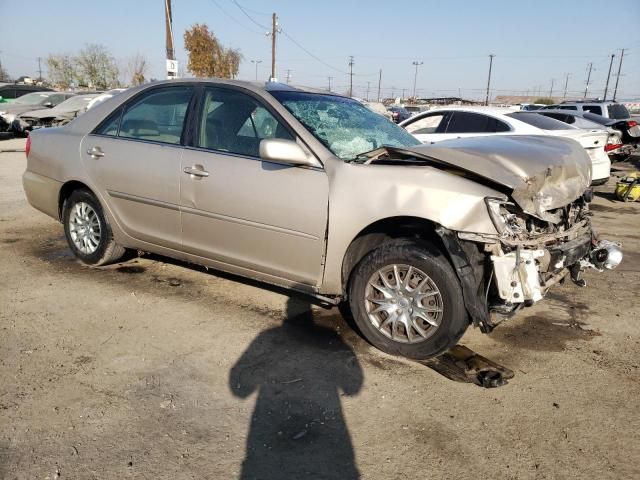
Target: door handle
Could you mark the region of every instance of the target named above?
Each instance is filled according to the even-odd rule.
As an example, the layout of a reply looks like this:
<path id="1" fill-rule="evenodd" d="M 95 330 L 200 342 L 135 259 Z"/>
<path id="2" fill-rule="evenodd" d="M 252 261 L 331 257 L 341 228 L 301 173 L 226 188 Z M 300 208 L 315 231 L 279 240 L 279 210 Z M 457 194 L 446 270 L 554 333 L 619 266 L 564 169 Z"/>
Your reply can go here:
<path id="1" fill-rule="evenodd" d="M 100 158 L 105 156 L 104 152 L 100 149 L 102 148 L 96 146 L 91 148 L 87 150 L 87 154 L 91 156 L 93 158 Z"/>
<path id="2" fill-rule="evenodd" d="M 203 166 L 201 165 L 194 165 L 190 167 L 184 167 L 183 172 L 190 175 L 194 177 L 207 177 L 209 176 L 209 172 L 205 170 Z"/>

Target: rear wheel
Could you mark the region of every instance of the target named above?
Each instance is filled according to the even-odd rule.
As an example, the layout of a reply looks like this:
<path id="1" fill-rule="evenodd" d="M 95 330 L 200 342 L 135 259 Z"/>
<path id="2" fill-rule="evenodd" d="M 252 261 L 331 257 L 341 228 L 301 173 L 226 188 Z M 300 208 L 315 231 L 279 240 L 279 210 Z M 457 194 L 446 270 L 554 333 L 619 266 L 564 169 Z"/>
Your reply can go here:
<path id="1" fill-rule="evenodd" d="M 98 266 L 116 262 L 123 256 L 126 250 L 115 242 L 112 232 L 101 207 L 94 195 L 86 190 L 75 190 L 64 203 L 63 212 L 63 221 L 66 238 L 71 250 L 77 258 L 87 265 Z"/>
<path id="2" fill-rule="evenodd" d="M 365 256 L 355 268 L 349 286 L 349 303 L 355 322 L 367 340 L 379 349 L 388 353 L 418 359 L 425 359 L 442 353 L 457 343 L 467 328 L 469 323 L 463 301 L 460 284 L 446 257 L 434 247 L 426 243 L 395 241 L 379 248 Z"/>

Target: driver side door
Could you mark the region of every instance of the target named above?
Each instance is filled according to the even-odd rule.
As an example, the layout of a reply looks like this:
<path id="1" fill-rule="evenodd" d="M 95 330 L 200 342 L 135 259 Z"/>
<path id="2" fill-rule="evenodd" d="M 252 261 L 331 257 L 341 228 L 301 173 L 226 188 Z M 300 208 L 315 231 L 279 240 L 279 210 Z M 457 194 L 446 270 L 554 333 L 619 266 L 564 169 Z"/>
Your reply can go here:
<path id="1" fill-rule="evenodd" d="M 294 166 L 260 159 L 259 142 L 266 138 L 297 140 L 294 131 L 261 99 L 242 90 L 224 86 L 203 88 L 193 145 L 186 148 L 182 157 L 182 172 L 180 181 L 183 248 L 186 252 L 220 262 L 222 267 L 249 276 L 258 276 L 280 284 L 282 279 L 295 284 L 318 285 L 321 279 L 327 222 L 328 198 L 328 177 L 321 167 Z"/>

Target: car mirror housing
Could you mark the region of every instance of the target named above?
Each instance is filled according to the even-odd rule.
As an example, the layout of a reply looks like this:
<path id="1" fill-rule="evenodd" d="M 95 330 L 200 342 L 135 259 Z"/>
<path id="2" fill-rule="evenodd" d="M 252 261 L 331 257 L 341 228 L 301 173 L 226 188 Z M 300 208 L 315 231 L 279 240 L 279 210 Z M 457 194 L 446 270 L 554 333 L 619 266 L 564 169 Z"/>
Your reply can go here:
<path id="1" fill-rule="evenodd" d="M 42 105 L 47 108 L 52 108 L 54 105 L 50 102 L 46 102 Z"/>
<path id="2" fill-rule="evenodd" d="M 293 165 L 308 166 L 315 166 L 314 159 L 308 154 L 295 141 L 283 139 L 274 139 L 263 139 L 260 143 L 259 150 L 260 158 L 264 160 L 271 161 Z"/>

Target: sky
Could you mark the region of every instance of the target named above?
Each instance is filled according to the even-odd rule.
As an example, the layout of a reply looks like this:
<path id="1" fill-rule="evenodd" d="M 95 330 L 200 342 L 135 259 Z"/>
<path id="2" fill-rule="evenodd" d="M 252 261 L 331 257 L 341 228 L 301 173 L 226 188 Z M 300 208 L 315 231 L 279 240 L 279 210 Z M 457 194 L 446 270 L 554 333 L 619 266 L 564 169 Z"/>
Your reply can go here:
<path id="1" fill-rule="evenodd" d="M 640 0 L 596 0 L 482 0 L 400 0 L 388 1 L 323 0 L 173 0 L 173 26 L 177 60 L 186 67 L 183 32 L 195 23 L 206 23 L 225 47 L 239 48 L 244 56 L 238 79 L 255 80 L 257 60 L 259 81 L 270 77 L 271 39 L 265 33 L 275 11 L 282 32 L 278 35 L 276 77 L 285 82 L 288 69 L 291 83 L 327 89 L 330 76 L 332 89 L 345 94 L 349 85 L 349 56 L 354 56 L 354 95 L 376 97 L 380 70 L 382 96 L 412 94 L 416 69 L 412 62 L 422 62 L 417 68 L 416 89 L 419 96 L 459 96 L 467 98 L 485 98 L 490 54 L 494 54 L 490 96 L 505 94 L 549 94 L 553 83 L 554 96 L 562 95 L 568 76 L 568 97 L 584 94 L 589 64 L 593 63 L 588 96 L 603 96 L 611 55 L 615 54 L 609 92 L 615 83 L 621 48 L 626 48 L 618 88 L 618 99 L 640 99 Z M 48 54 L 75 53 L 89 42 L 105 45 L 122 67 L 136 52 L 145 55 L 151 66 L 148 77 L 165 78 L 164 0 L 57 1 L 29 0 L 29 9 L 18 8 L 14 0 L 0 0 L 0 61 L 13 77 L 38 75 L 37 57 L 41 57 L 45 77 Z"/>

